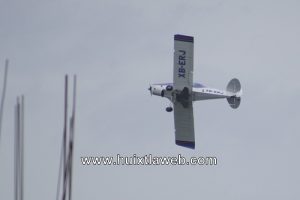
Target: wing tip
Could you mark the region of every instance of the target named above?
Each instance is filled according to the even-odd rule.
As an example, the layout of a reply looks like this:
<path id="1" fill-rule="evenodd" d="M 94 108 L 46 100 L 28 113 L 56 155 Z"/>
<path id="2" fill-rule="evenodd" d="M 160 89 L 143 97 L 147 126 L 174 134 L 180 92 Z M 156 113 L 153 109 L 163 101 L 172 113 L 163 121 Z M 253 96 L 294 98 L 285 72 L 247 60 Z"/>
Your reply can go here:
<path id="1" fill-rule="evenodd" d="M 176 140 L 176 145 L 192 149 L 195 149 L 195 142 L 193 141 L 186 141 Z"/>
<path id="2" fill-rule="evenodd" d="M 189 36 L 177 34 L 175 35 L 174 36 L 174 40 L 178 41 L 189 42 L 194 43 L 194 38 L 191 36 Z"/>

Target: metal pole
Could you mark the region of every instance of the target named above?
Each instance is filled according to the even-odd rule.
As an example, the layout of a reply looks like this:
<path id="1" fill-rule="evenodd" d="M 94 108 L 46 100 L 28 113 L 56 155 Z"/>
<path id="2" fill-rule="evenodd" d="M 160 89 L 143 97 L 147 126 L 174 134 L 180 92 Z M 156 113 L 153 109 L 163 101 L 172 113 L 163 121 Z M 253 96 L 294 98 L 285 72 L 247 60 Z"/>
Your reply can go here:
<path id="1" fill-rule="evenodd" d="M 74 75 L 73 92 L 73 107 L 72 114 L 70 122 L 70 148 L 69 152 L 70 156 L 69 163 L 69 200 L 73 199 L 72 198 L 72 168 L 73 158 L 74 142 L 75 124 L 75 118 L 76 100 L 76 90 L 77 80 L 76 75 Z"/>
<path id="2" fill-rule="evenodd" d="M 0 143 L 1 141 L 1 135 L 2 125 L 2 121 L 4 109 L 4 104 L 6 91 L 7 79 L 8 70 L 9 60 L 7 59 L 6 58 L 5 65 L 4 79 L 3 86 L 1 99 L 0 110 Z"/>
<path id="3" fill-rule="evenodd" d="M 20 200 L 23 200 L 23 195 L 24 177 L 24 97 L 22 94 L 21 98 L 20 113 L 20 131 L 19 136 L 20 134 Z"/>
<path id="4" fill-rule="evenodd" d="M 68 77 L 66 74 L 65 79 L 65 97 L 64 114 L 64 124 L 63 141 L 63 177 L 63 194 L 62 199 L 65 200 L 66 200 L 66 190 L 67 172 L 66 168 L 67 162 L 67 127 L 68 109 Z"/>
<path id="5" fill-rule="evenodd" d="M 15 106 L 15 129 L 14 146 L 14 179 L 15 177 L 14 184 L 14 194 L 15 200 L 18 200 L 18 172 L 18 164 L 17 166 L 18 160 L 17 158 L 18 152 L 17 148 L 18 144 L 17 140 L 18 134 L 18 100 L 17 103 Z"/>

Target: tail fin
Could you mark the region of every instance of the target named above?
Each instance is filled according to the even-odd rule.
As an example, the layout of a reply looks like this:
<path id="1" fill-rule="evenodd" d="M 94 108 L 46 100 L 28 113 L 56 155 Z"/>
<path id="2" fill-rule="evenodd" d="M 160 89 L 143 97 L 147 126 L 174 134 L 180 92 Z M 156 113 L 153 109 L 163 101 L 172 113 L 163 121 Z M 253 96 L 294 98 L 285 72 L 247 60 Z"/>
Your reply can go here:
<path id="1" fill-rule="evenodd" d="M 227 100 L 230 106 L 235 109 L 239 107 L 241 100 L 242 90 L 241 85 L 238 79 L 234 78 L 228 84 L 226 89 L 230 97 L 227 98 Z"/>

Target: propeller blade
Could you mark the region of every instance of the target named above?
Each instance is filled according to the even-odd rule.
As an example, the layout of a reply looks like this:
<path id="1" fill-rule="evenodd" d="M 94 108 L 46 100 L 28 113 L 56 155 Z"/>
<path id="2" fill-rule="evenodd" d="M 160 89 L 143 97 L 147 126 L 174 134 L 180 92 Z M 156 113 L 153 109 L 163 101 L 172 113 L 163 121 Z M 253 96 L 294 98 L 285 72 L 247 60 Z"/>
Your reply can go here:
<path id="1" fill-rule="evenodd" d="M 150 84 L 148 90 L 150 91 L 151 97 L 152 95 L 152 88 Z"/>

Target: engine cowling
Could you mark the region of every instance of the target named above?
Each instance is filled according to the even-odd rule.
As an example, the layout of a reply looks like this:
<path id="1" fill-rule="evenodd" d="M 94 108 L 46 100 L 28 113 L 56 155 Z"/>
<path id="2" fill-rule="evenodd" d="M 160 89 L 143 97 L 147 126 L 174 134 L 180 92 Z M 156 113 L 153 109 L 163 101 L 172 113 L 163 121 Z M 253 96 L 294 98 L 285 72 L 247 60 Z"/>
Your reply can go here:
<path id="1" fill-rule="evenodd" d="M 165 90 L 161 87 L 153 87 L 152 90 L 152 94 L 155 95 L 159 96 L 164 97 Z"/>

